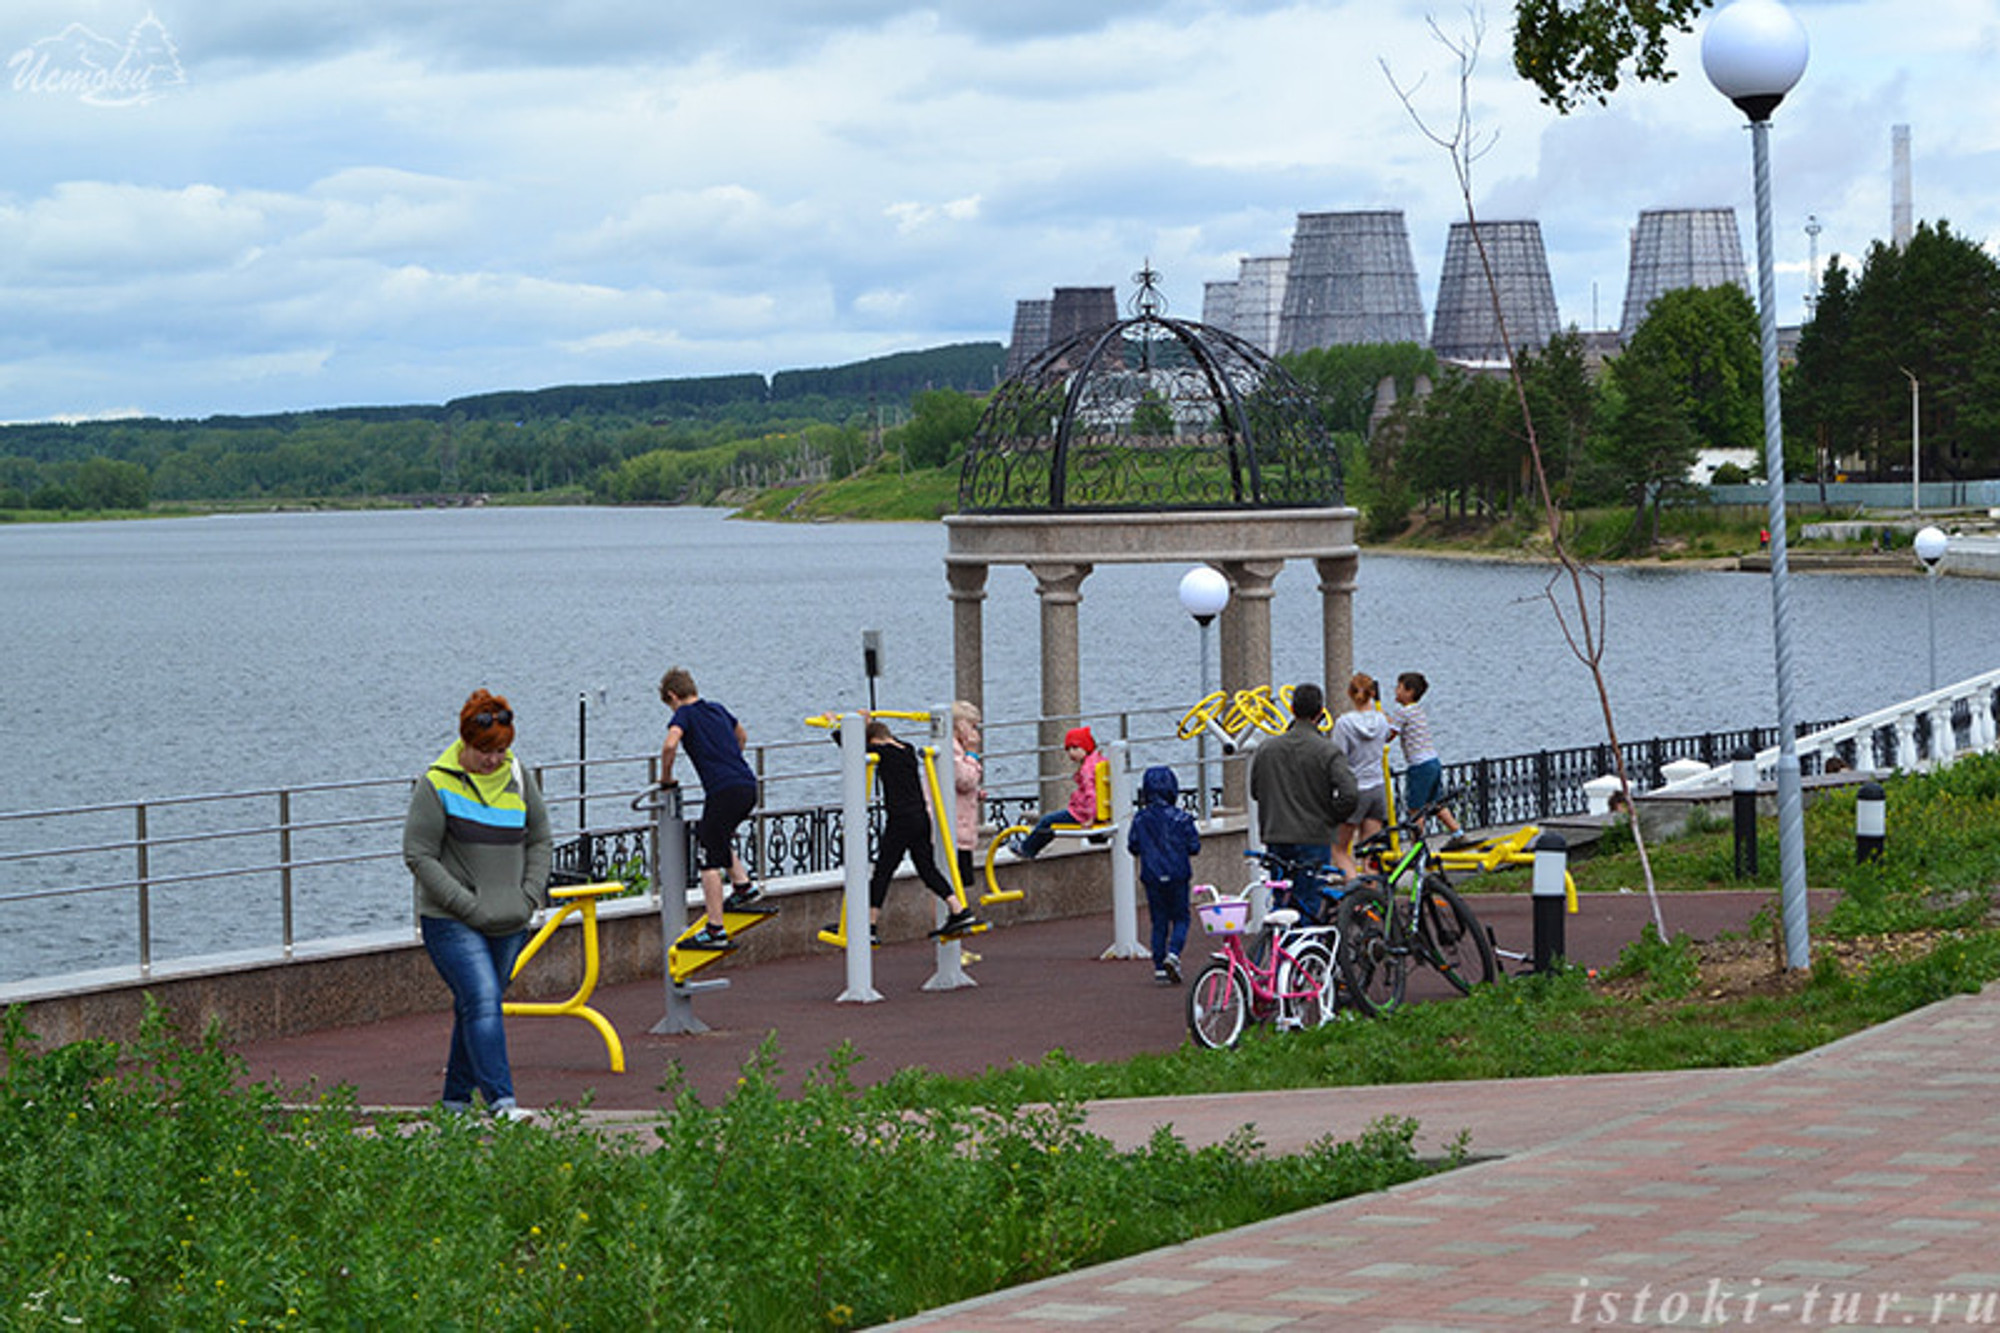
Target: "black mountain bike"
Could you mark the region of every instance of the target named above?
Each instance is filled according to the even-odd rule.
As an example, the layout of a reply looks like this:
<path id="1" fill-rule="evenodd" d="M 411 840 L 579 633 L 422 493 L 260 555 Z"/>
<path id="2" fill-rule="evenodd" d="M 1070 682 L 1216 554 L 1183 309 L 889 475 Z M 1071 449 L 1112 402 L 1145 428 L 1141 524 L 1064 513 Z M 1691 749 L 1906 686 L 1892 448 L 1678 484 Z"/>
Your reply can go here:
<path id="1" fill-rule="evenodd" d="M 1356 860 L 1372 866 L 1371 873 L 1357 877 L 1340 901 L 1338 962 L 1348 995 L 1359 1009 L 1371 1015 L 1386 1015 L 1402 1003 L 1411 967 L 1419 963 L 1433 968 L 1461 993 L 1495 979 L 1499 971 L 1489 932 L 1441 873 L 1433 870 L 1422 830 L 1425 823 L 1454 798 L 1449 792 L 1402 821 L 1355 844 Z"/>

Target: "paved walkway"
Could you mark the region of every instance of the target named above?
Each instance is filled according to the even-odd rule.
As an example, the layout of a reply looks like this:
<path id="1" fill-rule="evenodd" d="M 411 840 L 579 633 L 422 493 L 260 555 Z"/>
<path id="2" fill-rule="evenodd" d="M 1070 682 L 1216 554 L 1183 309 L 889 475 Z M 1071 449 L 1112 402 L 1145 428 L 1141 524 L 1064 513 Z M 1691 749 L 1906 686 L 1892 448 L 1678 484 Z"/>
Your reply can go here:
<path id="1" fill-rule="evenodd" d="M 1769 1068 L 1128 1100 L 1091 1107 L 1090 1128 L 1121 1145 L 1139 1145 L 1163 1122 L 1192 1144 L 1216 1141 L 1247 1122 L 1274 1151 L 1356 1134 L 1385 1114 L 1419 1120 L 1421 1149 L 1439 1151 L 1465 1130 L 1478 1163 L 1451 1174 L 935 1311 L 898 1326 L 964 1333 L 1078 1326 L 1106 1329 L 1493 1329 L 1705 1327 L 2000 1327 L 2000 985 Z M 705 1094 L 722 1094 L 765 1033 L 777 1033 L 791 1080 L 845 1038 L 866 1057 L 855 1075 L 867 1083 L 909 1064 L 962 1073 L 1063 1049 L 1084 1060 L 1175 1048 L 1184 1034 L 1179 991 L 1154 988 L 1143 963 L 1097 961 L 1110 927 L 1096 920 L 1013 926 L 981 937 L 978 989 L 925 993 L 932 953 L 919 942 L 888 945 L 875 955 L 880 1004 L 833 1004 L 844 978 L 835 954 L 758 965 L 697 1005 L 716 1031 L 700 1037 L 647 1036 L 664 1003 L 657 983 L 606 989 L 599 1004 L 624 1034 L 632 1072 L 609 1076 L 595 1035 L 575 1020 L 510 1021 L 517 1085 L 532 1105 L 592 1097 L 601 1121 L 648 1119 L 662 1103 L 661 1079 L 674 1069 Z M 428 1016 L 242 1048 L 253 1077 L 353 1084 L 365 1105 L 422 1105 L 435 1096 L 449 1016 Z M 1643 897 L 1590 897 L 1568 927 L 1571 958 L 1603 966 L 1647 918 Z M 1668 927 L 1701 936 L 1739 927 L 1768 895 L 1702 894 L 1668 899 Z M 1528 903 L 1480 899 L 1504 946 L 1526 947 Z"/>
<path id="2" fill-rule="evenodd" d="M 1468 1127 L 1476 1146 L 1505 1155 L 1456 1172 L 932 1312 L 894 1327 L 974 1333 L 1056 1326 L 1113 1329 L 1493 1329 L 1714 1327 L 1873 1328 L 2000 1326 L 2000 987 L 1995 985 L 1766 1069 L 1271 1094 L 1099 1107 L 1091 1127 L 1130 1143 L 1160 1121 L 1202 1138 L 1222 1123 L 1251 1116 L 1277 1148 L 1325 1131 L 1347 1137 L 1380 1114 L 1418 1115 L 1434 1140 Z"/>

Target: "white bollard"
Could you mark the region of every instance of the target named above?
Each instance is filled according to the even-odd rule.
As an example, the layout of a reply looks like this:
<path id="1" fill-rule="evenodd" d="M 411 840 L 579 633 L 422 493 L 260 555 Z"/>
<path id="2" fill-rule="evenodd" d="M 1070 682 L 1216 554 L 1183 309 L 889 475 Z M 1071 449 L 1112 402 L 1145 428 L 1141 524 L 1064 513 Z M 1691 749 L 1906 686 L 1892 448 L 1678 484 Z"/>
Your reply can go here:
<path id="1" fill-rule="evenodd" d="M 1137 877 L 1134 857 L 1126 850 L 1123 831 L 1132 814 L 1132 790 L 1127 742 L 1113 741 L 1105 747 L 1110 768 L 1111 821 L 1112 845 L 1109 852 L 1114 940 L 1100 957 L 1110 959 L 1150 957 L 1150 950 L 1139 943 L 1137 929 Z"/>
<path id="2" fill-rule="evenodd" d="M 1567 842 L 1559 833 L 1543 832 L 1534 843 L 1532 877 L 1533 968 L 1537 972 L 1549 972 L 1566 954 L 1564 910 L 1566 906 Z"/>
<path id="3" fill-rule="evenodd" d="M 1856 862 L 1861 863 L 1881 860 L 1884 854 L 1886 839 L 1886 799 L 1884 789 L 1877 783 L 1868 782 L 1858 789 L 1856 804 Z"/>

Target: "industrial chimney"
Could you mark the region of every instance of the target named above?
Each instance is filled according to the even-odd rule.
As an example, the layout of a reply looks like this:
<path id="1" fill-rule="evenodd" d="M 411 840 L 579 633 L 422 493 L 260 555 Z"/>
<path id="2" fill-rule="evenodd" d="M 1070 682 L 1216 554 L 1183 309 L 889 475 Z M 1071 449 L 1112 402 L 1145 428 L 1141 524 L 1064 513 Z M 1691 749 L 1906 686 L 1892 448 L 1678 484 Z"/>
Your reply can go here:
<path id="1" fill-rule="evenodd" d="M 1906 123 L 1892 126 L 1892 242 L 1898 251 L 1906 247 L 1913 233 L 1913 215 L 1911 173 L 1910 128 Z"/>

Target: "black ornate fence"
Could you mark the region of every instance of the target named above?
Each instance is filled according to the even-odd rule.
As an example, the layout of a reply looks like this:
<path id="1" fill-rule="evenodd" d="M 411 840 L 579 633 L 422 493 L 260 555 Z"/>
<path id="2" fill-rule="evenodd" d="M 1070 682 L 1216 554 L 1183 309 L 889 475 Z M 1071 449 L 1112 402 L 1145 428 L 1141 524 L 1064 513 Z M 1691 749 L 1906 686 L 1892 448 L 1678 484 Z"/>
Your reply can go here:
<path id="1" fill-rule="evenodd" d="M 1609 743 L 1446 764 L 1446 788 L 1461 793 L 1458 814 L 1467 827 L 1487 828 L 1532 822 L 1585 812 L 1588 803 L 1584 783 L 1616 771 Z M 738 850 L 754 876 L 761 880 L 829 873 L 843 864 L 844 816 L 835 805 L 760 810 L 738 836 Z M 1695 760 L 1712 767 L 1727 764 L 1740 747 L 1758 751 L 1778 744 L 1776 727 L 1719 731 L 1630 742 L 1621 747 L 1634 791 L 1646 792 L 1663 784 L 1663 766 L 1678 760 Z M 557 849 L 556 872 L 563 883 L 615 877 L 643 856 L 651 825 L 585 832 Z M 984 820 L 995 829 L 1035 820 L 1038 799 L 1024 796 L 989 796 L 984 803 Z M 868 843 L 871 859 L 880 843 L 881 807 L 870 806 Z M 1182 792 L 1183 804 L 1198 810 L 1200 793 L 1191 786 Z M 1801 735 L 1835 726 L 1837 721 L 1801 724 Z M 688 822 L 690 879 L 685 887 L 693 888 L 692 819 Z M 1873 763 L 1887 767 L 1892 757 L 1877 754 Z"/>

